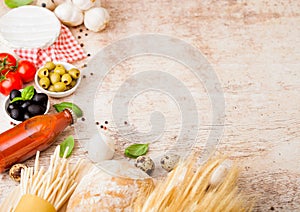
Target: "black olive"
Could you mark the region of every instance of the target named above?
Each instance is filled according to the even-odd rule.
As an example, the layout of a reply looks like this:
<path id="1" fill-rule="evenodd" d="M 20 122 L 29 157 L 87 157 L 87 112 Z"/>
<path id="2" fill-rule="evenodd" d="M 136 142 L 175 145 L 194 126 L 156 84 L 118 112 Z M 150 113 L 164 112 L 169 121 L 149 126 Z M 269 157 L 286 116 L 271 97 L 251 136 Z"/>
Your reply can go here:
<path id="1" fill-rule="evenodd" d="M 18 100 L 20 101 L 16 101 L 12 103 L 15 104 L 17 106 L 18 106 L 22 105 L 24 101 L 22 100 Z"/>
<path id="2" fill-rule="evenodd" d="M 45 110 L 45 108 L 43 106 L 35 104 L 32 104 L 28 106 L 27 111 L 33 116 L 37 115 L 41 115 L 44 114 Z"/>
<path id="3" fill-rule="evenodd" d="M 47 105 L 48 100 L 48 96 L 46 94 L 42 93 L 37 93 L 33 96 L 32 100 L 40 105 Z"/>
<path id="4" fill-rule="evenodd" d="M 28 106 L 32 104 L 33 103 L 29 100 L 27 100 L 23 102 L 20 106 L 20 108 L 21 108 L 25 111 L 26 111 Z"/>
<path id="5" fill-rule="evenodd" d="M 26 120 L 32 117 L 30 113 L 28 111 L 24 112 L 24 114 L 23 119 Z"/>
<path id="6" fill-rule="evenodd" d="M 14 103 L 10 103 L 7 108 L 7 112 L 9 112 L 10 113 L 12 109 L 15 109 L 19 107 L 18 105 Z"/>
<path id="7" fill-rule="evenodd" d="M 21 97 L 21 92 L 18 90 L 15 89 L 11 91 L 10 94 L 9 98 L 11 101 L 16 97 Z"/>
<path id="8" fill-rule="evenodd" d="M 21 121 L 23 120 L 23 115 L 21 110 L 16 108 L 12 109 L 10 113 L 10 117 L 16 120 Z"/>

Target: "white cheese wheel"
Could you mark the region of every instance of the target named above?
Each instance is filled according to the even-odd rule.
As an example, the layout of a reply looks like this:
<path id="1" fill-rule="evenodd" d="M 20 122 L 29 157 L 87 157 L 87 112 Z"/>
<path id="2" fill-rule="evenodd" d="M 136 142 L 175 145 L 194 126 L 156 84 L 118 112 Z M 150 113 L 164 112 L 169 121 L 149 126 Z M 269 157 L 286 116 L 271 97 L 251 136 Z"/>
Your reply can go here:
<path id="1" fill-rule="evenodd" d="M 87 175 L 83 177 L 70 199 L 66 210 L 70 212 L 95 211 L 132 211 L 131 205 L 132 201 L 136 198 L 141 188 L 148 188 L 153 185 L 153 180 L 147 174 L 133 166 L 126 161 L 109 160 L 101 162 L 100 164 L 92 168 Z"/>
<path id="2" fill-rule="evenodd" d="M 48 9 L 36 6 L 23 6 L 11 10 L 0 18 L 0 33 L 3 39 L 8 42 L 8 45 L 14 48 L 43 48 L 51 45 L 56 40 L 59 35 L 61 26 L 60 22 L 53 12 L 49 11 Z"/>

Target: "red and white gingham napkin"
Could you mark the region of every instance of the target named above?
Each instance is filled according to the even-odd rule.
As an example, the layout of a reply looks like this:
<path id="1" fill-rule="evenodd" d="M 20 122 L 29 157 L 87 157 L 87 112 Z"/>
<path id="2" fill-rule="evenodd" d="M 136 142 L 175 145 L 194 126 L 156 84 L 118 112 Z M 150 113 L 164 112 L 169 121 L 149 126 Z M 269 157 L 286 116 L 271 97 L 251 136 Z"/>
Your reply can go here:
<path id="1" fill-rule="evenodd" d="M 82 59 L 86 57 L 86 55 L 83 50 L 74 37 L 71 32 L 66 26 L 62 25 L 60 34 L 56 41 L 50 46 L 45 48 L 22 49 L 14 49 L 14 51 L 21 59 L 28 60 L 34 63 L 37 68 L 42 66 L 45 62 L 50 61 L 62 61 L 71 63 Z"/>

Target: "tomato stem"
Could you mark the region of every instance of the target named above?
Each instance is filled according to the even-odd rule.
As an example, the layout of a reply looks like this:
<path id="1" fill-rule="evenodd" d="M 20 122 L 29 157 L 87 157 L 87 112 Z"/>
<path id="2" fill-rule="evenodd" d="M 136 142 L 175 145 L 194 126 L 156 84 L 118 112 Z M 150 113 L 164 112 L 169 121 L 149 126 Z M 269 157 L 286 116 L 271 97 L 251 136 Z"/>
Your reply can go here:
<path id="1" fill-rule="evenodd" d="M 9 72 L 14 70 L 17 66 L 17 63 L 16 66 L 8 66 L 12 63 L 7 61 L 8 57 L 9 56 L 5 56 L 2 61 L 0 59 L 0 72 L 1 72 L 6 69 L 8 69 L 5 73 L 5 75 Z"/>
<path id="2" fill-rule="evenodd" d="M 1 74 L 0 77 L 0 82 L 4 81 L 6 78 L 6 73 L 5 75 Z"/>

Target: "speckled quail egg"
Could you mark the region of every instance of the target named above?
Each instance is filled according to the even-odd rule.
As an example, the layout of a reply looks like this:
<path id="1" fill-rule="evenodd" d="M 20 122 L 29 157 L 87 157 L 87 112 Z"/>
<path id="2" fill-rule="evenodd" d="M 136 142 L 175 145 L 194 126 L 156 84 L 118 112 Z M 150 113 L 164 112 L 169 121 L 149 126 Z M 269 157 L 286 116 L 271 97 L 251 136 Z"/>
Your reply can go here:
<path id="1" fill-rule="evenodd" d="M 12 166 L 9 171 L 9 175 L 11 178 L 12 179 L 17 182 L 20 182 L 21 178 L 21 171 L 22 169 L 26 169 L 28 167 L 24 164 L 16 164 Z"/>
<path id="2" fill-rule="evenodd" d="M 161 167 L 167 171 L 169 172 L 174 169 L 174 168 L 179 161 L 180 157 L 179 155 L 173 154 L 168 154 L 164 155 L 161 159 L 160 164 L 161 162 Z"/>
<path id="3" fill-rule="evenodd" d="M 136 159 L 135 164 L 135 166 L 145 172 L 149 175 L 151 175 L 153 172 L 155 168 L 155 165 L 153 161 L 150 157 L 146 156 L 140 156 Z"/>

